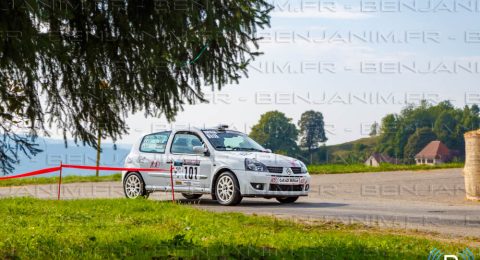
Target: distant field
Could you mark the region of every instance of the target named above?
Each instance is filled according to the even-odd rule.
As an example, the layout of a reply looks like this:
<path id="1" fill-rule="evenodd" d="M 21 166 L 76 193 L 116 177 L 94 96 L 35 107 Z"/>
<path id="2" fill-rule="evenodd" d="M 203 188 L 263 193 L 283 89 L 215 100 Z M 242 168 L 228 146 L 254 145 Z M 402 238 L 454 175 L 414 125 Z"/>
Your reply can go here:
<path id="1" fill-rule="evenodd" d="M 419 166 L 415 165 L 401 165 L 387 164 L 383 164 L 379 167 L 373 167 L 367 166 L 363 164 L 332 164 L 316 165 L 312 165 L 308 166 L 309 174 L 324 174 L 347 173 L 374 172 L 393 171 L 401 171 L 408 170 L 412 171 L 429 170 L 435 169 L 456 168 L 463 168 L 465 163 L 449 163 L 435 166 L 429 166 L 423 165 Z"/>
<path id="2" fill-rule="evenodd" d="M 58 183 L 58 177 L 39 177 L 37 178 L 26 178 L 18 179 L 0 180 L 0 187 L 15 186 L 30 185 L 43 184 L 47 184 Z M 120 181 L 121 177 L 120 173 L 116 174 L 104 176 L 94 177 L 96 176 L 68 176 L 62 177 L 62 183 L 68 183 L 91 182 L 95 182 L 116 181 Z"/>
<path id="3" fill-rule="evenodd" d="M 369 157 L 375 150 L 380 138 L 378 137 L 366 137 L 368 138 L 363 138 L 353 141 L 340 144 L 327 146 L 328 156 L 328 160 L 332 162 L 336 162 L 341 163 L 345 161 L 351 162 L 349 159 L 356 147 L 363 147 L 361 153 L 363 154 L 362 157 L 363 158 Z"/>
<path id="4" fill-rule="evenodd" d="M 466 248 L 465 241 L 443 239 L 439 242 L 431 235 L 425 235 L 403 231 L 391 231 L 357 225 L 348 225 L 325 222 L 310 224 L 301 224 L 269 217 L 249 216 L 237 213 L 214 213 L 196 209 L 187 205 L 180 205 L 164 202 L 140 199 L 136 200 L 117 199 L 56 201 L 18 198 L 14 199 L 0 199 L 0 218 L 2 222 L 0 229 L 0 259 L 98 259 L 102 258 L 161 259 L 305 259 L 427 259 L 430 250 L 436 248 L 444 252 L 456 253 Z M 478 250 L 473 251 L 478 255 Z"/>

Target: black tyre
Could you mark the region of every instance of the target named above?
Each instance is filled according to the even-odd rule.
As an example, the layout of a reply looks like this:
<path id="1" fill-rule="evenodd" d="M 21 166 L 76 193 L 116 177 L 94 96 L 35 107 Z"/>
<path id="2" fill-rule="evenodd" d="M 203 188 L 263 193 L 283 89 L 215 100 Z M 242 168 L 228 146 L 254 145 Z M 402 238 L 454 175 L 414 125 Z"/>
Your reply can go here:
<path id="1" fill-rule="evenodd" d="M 215 184 L 215 196 L 218 202 L 223 205 L 230 206 L 236 205 L 240 203 L 242 199 L 239 186 L 238 181 L 234 174 L 230 172 L 223 172 L 218 178 Z"/>
<path id="2" fill-rule="evenodd" d="M 148 197 L 150 193 L 146 191 L 145 186 L 145 184 L 142 177 L 139 173 L 134 172 L 132 173 L 128 173 L 125 178 L 124 181 L 123 185 L 124 191 L 126 197 L 132 199 L 140 197 L 148 198 Z"/>
<path id="3" fill-rule="evenodd" d="M 275 199 L 281 203 L 293 203 L 298 200 L 299 197 L 297 196 L 295 197 L 278 197 Z"/>
<path id="4" fill-rule="evenodd" d="M 187 199 L 191 200 L 195 200 L 200 198 L 201 196 L 202 198 L 202 194 L 194 194 L 182 193 L 182 196 Z"/>
<path id="5" fill-rule="evenodd" d="M 215 194 L 216 193 L 212 193 L 211 195 L 211 199 L 215 201 L 217 200 L 217 198 Z"/>

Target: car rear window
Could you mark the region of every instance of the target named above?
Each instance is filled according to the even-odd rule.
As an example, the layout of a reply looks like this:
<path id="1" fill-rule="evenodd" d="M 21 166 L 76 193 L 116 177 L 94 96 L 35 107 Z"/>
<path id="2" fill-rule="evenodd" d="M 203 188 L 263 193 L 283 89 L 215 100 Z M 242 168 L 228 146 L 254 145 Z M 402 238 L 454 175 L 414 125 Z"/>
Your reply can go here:
<path id="1" fill-rule="evenodd" d="M 154 153 L 165 153 L 165 151 L 168 139 L 170 135 L 170 132 L 160 132 L 162 133 L 158 133 L 147 135 L 144 137 L 140 146 L 140 150 L 141 152 Z"/>

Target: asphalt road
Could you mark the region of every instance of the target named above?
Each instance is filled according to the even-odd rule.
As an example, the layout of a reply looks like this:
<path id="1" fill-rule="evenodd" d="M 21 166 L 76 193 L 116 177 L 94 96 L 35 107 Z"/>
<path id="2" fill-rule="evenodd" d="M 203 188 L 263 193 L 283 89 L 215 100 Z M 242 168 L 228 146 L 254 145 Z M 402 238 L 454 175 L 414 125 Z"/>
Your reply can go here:
<path id="1" fill-rule="evenodd" d="M 464 181 L 460 168 L 443 170 L 412 172 L 392 172 L 322 175 L 313 175 L 310 196 L 299 199 L 298 203 L 285 205 L 274 200 L 245 198 L 239 206 L 231 207 L 220 206 L 208 196 L 192 203 L 196 207 L 214 211 L 220 211 L 241 212 L 249 214 L 260 214 L 305 221 L 327 220 L 340 221 L 346 223 L 363 223 L 374 226 L 401 229 L 415 229 L 438 232 L 445 236 L 464 236 L 480 238 L 480 202 L 470 202 L 465 200 Z M 85 198 L 113 198 L 124 197 L 120 183 L 107 182 L 101 183 L 66 184 L 62 186 L 62 198 L 66 199 Z M 31 186 L 0 188 L 0 196 L 31 196 L 41 198 L 56 198 L 57 190 L 57 185 L 39 185 Z M 155 193 L 150 198 L 163 200 L 169 199 L 171 195 L 167 193 Z M 181 198 L 181 194 L 176 194 L 177 198 Z M 189 201 L 180 200 L 185 204 Z"/>

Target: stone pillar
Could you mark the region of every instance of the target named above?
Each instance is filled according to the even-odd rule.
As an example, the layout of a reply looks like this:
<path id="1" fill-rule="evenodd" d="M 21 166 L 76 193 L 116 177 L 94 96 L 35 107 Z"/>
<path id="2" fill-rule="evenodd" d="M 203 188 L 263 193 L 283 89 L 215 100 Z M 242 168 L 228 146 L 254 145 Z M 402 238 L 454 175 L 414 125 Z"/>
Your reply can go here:
<path id="1" fill-rule="evenodd" d="M 466 196 L 467 200 L 473 200 L 480 201 L 480 129 L 478 130 L 469 132 L 465 134 L 466 153 L 464 173 Z"/>

